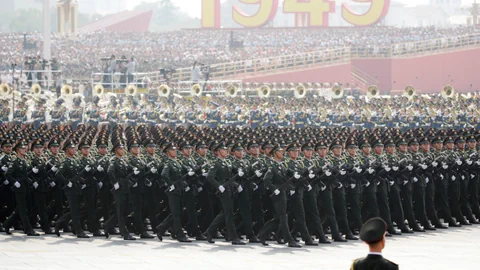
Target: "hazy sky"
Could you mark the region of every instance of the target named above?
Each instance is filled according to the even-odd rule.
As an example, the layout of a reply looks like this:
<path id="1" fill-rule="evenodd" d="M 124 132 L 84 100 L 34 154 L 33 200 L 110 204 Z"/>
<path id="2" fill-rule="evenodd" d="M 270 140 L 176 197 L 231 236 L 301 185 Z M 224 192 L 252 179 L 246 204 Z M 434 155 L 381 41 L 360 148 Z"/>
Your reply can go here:
<path id="1" fill-rule="evenodd" d="M 200 17 L 201 13 L 201 0 L 173 0 L 173 3 L 192 16 L 196 17 Z M 428 4 L 430 0 L 395 0 L 409 5 L 421 5 Z M 144 1 L 145 2 L 154 2 L 158 0 L 127 0 L 128 4 L 130 8 L 136 5 L 140 2 Z M 473 0 L 462 0 L 463 5 L 464 4 L 473 3 Z"/>

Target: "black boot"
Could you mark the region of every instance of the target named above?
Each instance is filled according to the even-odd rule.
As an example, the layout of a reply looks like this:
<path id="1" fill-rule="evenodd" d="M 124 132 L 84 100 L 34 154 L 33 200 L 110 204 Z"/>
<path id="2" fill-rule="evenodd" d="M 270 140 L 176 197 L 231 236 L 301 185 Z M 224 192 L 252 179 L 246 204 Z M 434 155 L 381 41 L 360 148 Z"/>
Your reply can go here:
<path id="1" fill-rule="evenodd" d="M 232 240 L 232 245 L 246 245 L 244 244 L 246 243 L 241 240 L 237 238 L 237 239 Z"/>
<path id="2" fill-rule="evenodd" d="M 249 237 L 248 236 L 249 242 L 250 243 L 259 243 L 261 242 L 259 238 L 254 235 L 253 235 Z"/>
<path id="3" fill-rule="evenodd" d="M 205 234 L 207 239 L 208 243 L 212 243 L 212 244 L 216 242 L 213 240 L 213 237 L 211 233 L 207 231 Z"/>
<path id="4" fill-rule="evenodd" d="M 39 234 L 37 233 L 32 229 L 27 232 L 27 236 L 39 236 Z"/>
<path id="5" fill-rule="evenodd" d="M 195 238 L 197 241 L 206 241 L 207 239 L 207 238 L 204 234 L 203 235 L 200 231 Z"/>
<path id="6" fill-rule="evenodd" d="M 294 241 L 292 241 L 288 243 L 288 247 L 295 248 L 301 248 L 302 246 L 296 242 Z"/>
<path id="7" fill-rule="evenodd" d="M 124 236 L 124 240 L 132 241 L 137 239 L 136 238 L 132 236 L 128 233 L 128 234 Z"/>

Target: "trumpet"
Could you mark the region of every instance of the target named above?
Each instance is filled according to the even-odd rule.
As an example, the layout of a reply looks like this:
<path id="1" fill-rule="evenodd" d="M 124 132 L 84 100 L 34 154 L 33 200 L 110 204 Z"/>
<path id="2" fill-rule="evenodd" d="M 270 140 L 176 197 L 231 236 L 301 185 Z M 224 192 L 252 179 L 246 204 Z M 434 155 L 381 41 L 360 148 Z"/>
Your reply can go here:
<path id="1" fill-rule="evenodd" d="M 31 91 L 32 95 L 37 96 L 39 96 L 41 93 L 41 86 L 38 84 L 34 84 L 33 86 L 32 84 Z"/>
<path id="2" fill-rule="evenodd" d="M 94 95 L 97 96 L 103 96 L 104 92 L 104 88 L 101 84 L 97 84 L 96 86 L 95 84 L 94 91 Z"/>
<path id="3" fill-rule="evenodd" d="M 170 94 L 170 87 L 168 85 L 164 84 L 159 86 L 157 91 L 159 96 L 162 97 L 168 97 Z"/>
<path id="4" fill-rule="evenodd" d="M 302 84 L 300 84 L 296 86 L 294 91 L 294 95 L 296 99 L 301 99 L 305 97 L 306 95 L 306 89 L 304 85 Z"/>
<path id="5" fill-rule="evenodd" d="M 129 84 L 125 89 L 125 91 L 124 89 L 126 95 L 129 96 L 135 96 L 137 92 L 137 87 L 133 84 Z"/>
<path id="6" fill-rule="evenodd" d="M 61 95 L 66 96 L 64 97 L 69 97 L 73 95 L 73 90 L 71 86 L 72 85 L 66 84 L 62 86 L 61 91 Z"/>
<path id="7" fill-rule="evenodd" d="M 191 88 L 191 95 L 194 96 L 201 96 L 202 94 L 202 88 L 200 84 L 194 84 Z"/>

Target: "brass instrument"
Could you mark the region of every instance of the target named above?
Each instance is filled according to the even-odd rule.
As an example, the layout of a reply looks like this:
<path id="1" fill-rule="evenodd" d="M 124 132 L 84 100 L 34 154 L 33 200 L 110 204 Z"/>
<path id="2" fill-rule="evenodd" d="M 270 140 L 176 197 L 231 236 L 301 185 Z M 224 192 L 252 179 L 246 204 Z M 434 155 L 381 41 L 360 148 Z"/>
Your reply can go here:
<path id="1" fill-rule="evenodd" d="M 409 99 L 410 100 L 412 100 L 416 93 L 416 89 L 412 86 L 410 85 L 406 87 L 405 87 L 403 95 Z"/>
<path id="2" fill-rule="evenodd" d="M 379 96 L 380 95 L 379 90 L 377 86 L 369 86 L 367 90 L 367 96 L 370 98 L 375 98 Z"/>
<path id="3" fill-rule="evenodd" d="M 454 88 L 450 85 L 446 84 L 442 89 L 441 93 L 442 97 L 446 99 L 453 98 L 455 94 L 455 92 Z"/>
<path id="4" fill-rule="evenodd" d="M 201 96 L 202 94 L 202 90 L 203 92 L 201 85 L 199 84 L 194 84 L 191 88 L 191 95 L 194 96 Z"/>
<path id="5" fill-rule="evenodd" d="M 66 84 L 62 86 L 61 91 L 61 95 L 67 97 L 71 97 L 73 94 L 73 90 L 71 86 L 72 85 Z"/>
<path id="6" fill-rule="evenodd" d="M 137 92 L 137 87 L 133 84 L 129 84 L 125 89 L 125 94 L 128 96 L 135 96 Z"/>
<path id="7" fill-rule="evenodd" d="M 304 85 L 302 84 L 300 84 L 296 86 L 294 91 L 294 95 L 296 99 L 303 99 L 306 95 L 306 89 Z"/>
<path id="8" fill-rule="evenodd" d="M 105 92 L 104 88 L 102 84 L 97 84 L 96 86 L 95 84 L 94 91 L 94 96 L 99 96 L 99 97 L 103 96 L 104 92 Z"/>
<path id="9" fill-rule="evenodd" d="M 170 95 L 170 91 L 171 91 L 169 86 L 165 84 L 163 84 L 159 86 L 157 92 L 160 97 L 168 97 Z"/>
<path id="10" fill-rule="evenodd" d="M 271 91 L 270 87 L 266 85 L 262 85 L 261 87 L 257 89 L 257 95 L 261 98 L 266 98 L 270 96 Z"/>
<path id="11" fill-rule="evenodd" d="M 343 98 L 344 94 L 344 90 L 341 86 L 337 85 L 335 85 L 332 89 L 333 96 L 331 97 L 334 99 L 339 99 Z"/>
<path id="12" fill-rule="evenodd" d="M 238 93 L 238 88 L 235 84 L 231 84 L 226 87 L 226 89 L 225 96 L 230 97 L 236 97 Z"/>
<path id="13" fill-rule="evenodd" d="M 36 83 L 37 84 L 33 84 L 31 88 L 31 94 L 35 96 L 39 96 L 41 93 L 41 87 L 40 85 Z"/>

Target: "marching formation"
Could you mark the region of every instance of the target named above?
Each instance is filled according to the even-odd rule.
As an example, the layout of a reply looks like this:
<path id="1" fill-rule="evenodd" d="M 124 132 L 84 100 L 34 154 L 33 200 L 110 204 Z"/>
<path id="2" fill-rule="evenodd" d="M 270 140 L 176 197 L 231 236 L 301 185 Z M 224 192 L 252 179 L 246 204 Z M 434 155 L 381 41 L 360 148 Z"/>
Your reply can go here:
<path id="1" fill-rule="evenodd" d="M 476 144 L 480 139 L 480 130 L 473 128 L 417 128 L 381 127 L 356 129 L 349 127 L 317 127 L 307 125 L 303 128 L 266 126 L 252 127 L 179 125 L 175 126 L 137 123 L 117 124 L 81 124 L 81 112 L 71 124 L 51 123 L 9 124 L 0 126 L 1 151 L 0 218 L 3 231 L 21 230 L 29 236 L 37 236 L 39 228 L 46 234 L 61 235 L 72 231 L 78 238 L 101 237 L 119 234 L 126 240 L 135 240 L 134 233 L 143 238 L 162 238 L 169 236 L 181 242 L 189 242 L 193 239 L 214 243 L 215 239 L 224 239 L 236 245 L 244 245 L 244 237 L 251 243 L 267 245 L 270 240 L 291 247 L 300 247 L 300 239 L 307 245 L 355 240 L 363 221 L 380 216 L 387 224 L 387 236 L 475 224 L 479 224 L 480 210 L 478 199 L 480 158 Z"/>

